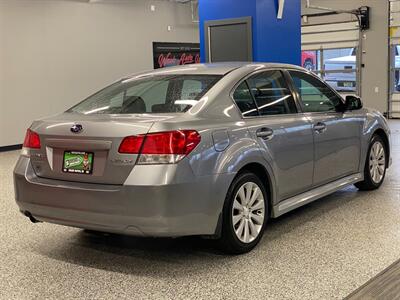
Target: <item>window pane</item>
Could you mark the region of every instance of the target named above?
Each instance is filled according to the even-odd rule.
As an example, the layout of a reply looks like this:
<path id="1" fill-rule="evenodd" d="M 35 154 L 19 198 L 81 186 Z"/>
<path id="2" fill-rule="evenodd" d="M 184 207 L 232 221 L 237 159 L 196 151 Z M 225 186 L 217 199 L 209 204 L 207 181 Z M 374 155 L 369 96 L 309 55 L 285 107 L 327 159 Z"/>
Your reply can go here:
<path id="1" fill-rule="evenodd" d="M 238 107 L 242 113 L 244 117 L 254 116 L 258 116 L 258 111 L 255 104 L 249 89 L 245 81 L 238 86 L 233 95 L 233 97 Z"/>
<path id="2" fill-rule="evenodd" d="M 144 108 L 145 112 L 150 112 L 147 110 L 151 109 L 157 105 L 161 105 L 165 103 L 167 95 L 168 85 L 169 87 L 169 81 L 159 80 L 155 80 L 151 82 L 145 82 L 141 84 L 135 85 L 130 88 L 126 90 L 126 96 L 124 102 L 125 109 L 124 107 L 120 112 L 123 113 L 130 110 L 132 111 L 136 110 L 137 112 L 141 107 L 133 108 L 135 107 L 130 108 L 127 105 L 129 99 L 135 100 L 138 94 L 143 101 L 145 105 L 142 105 L 142 111 Z M 139 105 L 140 99 L 134 105 Z"/>
<path id="3" fill-rule="evenodd" d="M 392 80 L 391 89 L 394 93 L 400 92 L 400 60 L 399 51 L 400 45 L 394 45 L 392 49 L 390 64 L 391 62 L 391 68 L 393 68 Z"/>
<path id="4" fill-rule="evenodd" d="M 295 71 L 290 71 L 295 86 L 302 100 L 305 112 L 314 112 L 335 111 L 337 106 L 341 105 L 341 100 L 332 90 L 319 80 L 310 75 L 304 73 Z"/>
<path id="5" fill-rule="evenodd" d="M 203 89 L 202 82 L 201 80 L 194 80 L 190 79 L 188 80 L 184 80 L 182 89 L 181 98 L 182 99 L 193 99 L 195 98 L 201 93 Z"/>
<path id="6" fill-rule="evenodd" d="M 104 89 L 67 111 L 86 114 L 121 114 L 144 113 L 155 113 L 184 112 L 194 105 L 222 76 L 216 75 L 170 75 L 166 76 L 152 76 L 129 80 L 122 80 Z"/>
<path id="7" fill-rule="evenodd" d="M 247 80 L 252 93 L 255 99 L 260 115 L 272 115 L 293 113 L 297 112 L 295 104 L 291 93 L 287 87 L 283 74 L 279 71 L 268 71 L 253 76 Z"/>
<path id="8" fill-rule="evenodd" d="M 303 67 L 310 71 L 315 71 L 318 67 L 318 55 L 316 50 L 313 50 L 311 51 L 306 50 L 301 52 L 302 56 L 301 55 L 302 63 L 302 67 Z"/>
<path id="9" fill-rule="evenodd" d="M 340 49 L 329 49 L 323 50 L 323 61 L 325 68 L 325 73 L 323 78 L 331 87 L 340 92 L 356 92 L 356 48 L 342 48 Z M 341 71 L 345 69 L 345 72 Z"/>
<path id="10" fill-rule="evenodd" d="M 321 52 L 321 50 L 304 50 L 300 53 L 302 54 L 301 59 L 301 66 L 314 73 L 318 75 L 320 70 L 322 69 L 320 58 Z"/>

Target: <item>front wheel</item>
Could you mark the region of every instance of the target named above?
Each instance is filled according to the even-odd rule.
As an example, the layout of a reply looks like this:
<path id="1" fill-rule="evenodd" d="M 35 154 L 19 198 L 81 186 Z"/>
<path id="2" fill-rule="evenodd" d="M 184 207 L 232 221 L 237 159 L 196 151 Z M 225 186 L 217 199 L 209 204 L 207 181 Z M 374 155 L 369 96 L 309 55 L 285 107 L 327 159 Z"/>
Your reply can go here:
<path id="1" fill-rule="evenodd" d="M 303 67 L 309 71 L 313 71 L 314 69 L 314 65 L 311 60 L 308 59 L 304 62 Z"/>
<path id="2" fill-rule="evenodd" d="M 268 216 L 267 194 L 264 186 L 259 177 L 252 173 L 245 172 L 235 178 L 228 191 L 223 211 L 223 216 L 222 235 L 219 241 L 220 246 L 224 252 L 235 254 L 240 254 L 248 252 L 256 246 L 260 240 L 263 234 Z"/>
<path id="3" fill-rule="evenodd" d="M 376 189 L 380 187 L 385 177 L 386 171 L 386 160 L 387 158 L 385 144 L 380 136 L 374 135 L 370 143 L 365 164 L 364 173 L 364 181 L 356 183 L 355 185 L 358 189 L 363 190 L 372 190 Z"/>

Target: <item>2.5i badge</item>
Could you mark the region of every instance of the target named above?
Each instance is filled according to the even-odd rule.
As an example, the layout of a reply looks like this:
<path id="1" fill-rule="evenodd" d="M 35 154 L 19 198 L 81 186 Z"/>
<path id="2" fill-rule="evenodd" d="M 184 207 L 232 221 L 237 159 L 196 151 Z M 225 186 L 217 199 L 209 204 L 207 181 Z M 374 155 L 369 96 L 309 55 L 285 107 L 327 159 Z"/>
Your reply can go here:
<path id="1" fill-rule="evenodd" d="M 89 152 L 67 151 L 64 152 L 63 163 L 63 172 L 69 173 L 88 174 L 92 174 L 93 168 L 94 153 Z"/>

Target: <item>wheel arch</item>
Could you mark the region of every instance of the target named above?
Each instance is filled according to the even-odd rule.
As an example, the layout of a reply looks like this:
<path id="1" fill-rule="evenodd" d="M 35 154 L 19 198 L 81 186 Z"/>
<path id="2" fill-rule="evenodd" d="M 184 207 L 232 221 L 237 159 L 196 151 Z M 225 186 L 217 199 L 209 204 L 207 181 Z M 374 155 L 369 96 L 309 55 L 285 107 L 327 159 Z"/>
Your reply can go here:
<path id="1" fill-rule="evenodd" d="M 248 172 L 255 174 L 263 183 L 267 193 L 268 216 L 271 217 L 273 216 L 272 212 L 274 195 L 274 187 L 273 178 L 270 174 L 265 166 L 259 162 L 249 162 L 245 164 L 238 170 L 230 183 L 229 188 L 230 188 L 235 179 L 243 173 Z M 226 204 L 226 198 L 223 204 L 222 210 L 219 215 L 217 224 L 215 232 L 212 238 L 217 239 L 222 236 L 221 235 L 223 223 L 223 210 Z"/>
<path id="2" fill-rule="evenodd" d="M 269 173 L 267 169 L 261 164 L 257 162 L 252 162 L 243 166 L 237 173 L 235 177 L 235 178 L 241 174 L 245 172 L 249 172 L 254 174 L 260 179 L 264 186 L 266 190 L 267 194 L 267 197 L 268 213 L 270 217 L 272 215 L 273 197 L 273 187 L 272 178 Z"/>
<path id="3" fill-rule="evenodd" d="M 375 130 L 372 135 L 371 138 L 375 135 L 378 135 L 383 140 L 385 148 L 386 148 L 386 167 L 387 169 L 389 165 L 390 151 L 390 146 L 389 139 L 386 133 L 382 128 L 379 128 Z"/>

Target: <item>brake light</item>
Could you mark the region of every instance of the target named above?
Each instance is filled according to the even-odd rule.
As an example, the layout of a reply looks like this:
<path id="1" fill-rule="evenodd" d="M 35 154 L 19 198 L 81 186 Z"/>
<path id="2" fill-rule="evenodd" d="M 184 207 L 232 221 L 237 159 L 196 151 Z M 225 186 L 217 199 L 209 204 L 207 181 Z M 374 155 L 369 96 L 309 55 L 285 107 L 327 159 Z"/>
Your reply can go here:
<path id="1" fill-rule="evenodd" d="M 33 149 L 39 149 L 41 148 L 41 144 L 39 135 L 31 130 L 29 129 L 27 129 L 23 145 L 23 147 Z"/>
<path id="2" fill-rule="evenodd" d="M 154 133 L 138 136 L 132 136 L 124 138 L 119 148 L 120 153 L 140 154 L 138 160 L 138 164 L 166 164 L 175 163 L 179 161 L 189 154 L 199 143 L 201 139 L 200 134 L 194 130 L 176 130 L 178 131 L 173 131 Z"/>
<path id="3" fill-rule="evenodd" d="M 183 154 L 187 155 L 195 148 L 200 141 L 200 135 L 196 131 L 190 130 L 184 130 L 180 131 L 175 131 L 156 133 L 147 134 L 145 140 L 141 154 Z"/>
<path id="4" fill-rule="evenodd" d="M 144 138 L 143 134 L 139 136 L 129 136 L 124 138 L 120 145 L 118 152 L 124 154 L 139 154 Z"/>

